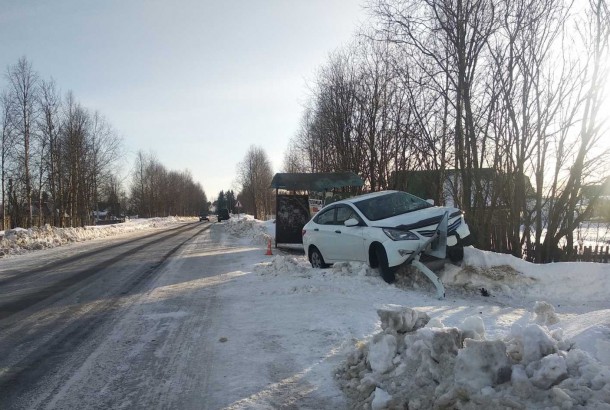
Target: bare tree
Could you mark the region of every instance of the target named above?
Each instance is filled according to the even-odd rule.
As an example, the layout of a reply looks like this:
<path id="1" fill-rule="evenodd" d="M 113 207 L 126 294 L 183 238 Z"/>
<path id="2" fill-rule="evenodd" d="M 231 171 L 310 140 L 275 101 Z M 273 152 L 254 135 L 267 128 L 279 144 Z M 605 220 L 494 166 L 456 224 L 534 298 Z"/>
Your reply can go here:
<path id="1" fill-rule="evenodd" d="M 282 170 L 283 172 L 292 173 L 301 173 L 307 171 L 307 167 L 305 163 L 306 159 L 303 154 L 300 150 L 298 146 L 298 140 L 293 139 L 289 142 L 289 146 L 287 150 L 284 155 Z"/>
<path id="2" fill-rule="evenodd" d="M 120 158 L 120 153 L 121 141 L 117 134 L 104 117 L 97 111 L 93 115 L 91 121 L 91 130 L 89 139 L 89 143 L 91 154 L 91 161 L 90 174 L 93 193 L 91 200 L 93 204 L 92 209 L 97 209 L 98 204 L 99 186 L 105 184 L 107 180 L 113 176 L 112 170 L 113 166 Z"/>
<path id="3" fill-rule="evenodd" d="M 131 199 L 132 203 L 131 207 L 136 214 L 144 216 L 145 215 L 150 215 L 150 203 L 147 208 L 147 192 L 146 169 L 150 160 L 150 158 L 141 149 L 136 153 L 136 158 L 132 175 Z"/>
<path id="4" fill-rule="evenodd" d="M 306 107 L 303 115 L 301 119 L 300 127 L 295 136 L 293 145 L 303 157 L 305 169 L 309 172 L 318 172 L 322 171 L 324 160 L 324 156 L 327 150 L 321 149 L 321 142 L 317 137 L 314 131 L 315 129 L 315 121 L 314 110 L 310 107 Z"/>
<path id="5" fill-rule="evenodd" d="M 198 215 L 202 210 L 207 209 L 207 197 L 200 184 L 194 182 L 190 171 L 176 171 L 168 170 L 156 157 L 153 153 L 146 154 L 142 151 L 138 151 L 132 175 L 131 196 L 131 211 L 145 217 L 153 217 L 173 215 Z"/>
<path id="6" fill-rule="evenodd" d="M 375 7 L 376 14 L 382 21 L 380 28 L 384 37 L 395 43 L 410 46 L 428 60 L 435 62 L 430 79 L 438 78 L 435 72 L 442 72 L 452 85 L 452 94 L 445 96 L 454 108 L 455 150 L 455 168 L 460 170 L 462 191 L 460 206 L 474 217 L 483 199 L 479 194 L 482 190 L 478 178 L 474 178 L 474 170 L 481 168 L 486 153 L 480 149 L 481 129 L 478 120 L 488 104 L 478 103 L 476 89 L 480 64 L 490 37 L 497 28 L 495 4 L 493 0 L 430 0 L 401 2 L 392 0 L 380 0 Z"/>
<path id="7" fill-rule="evenodd" d="M 273 175 L 270 162 L 264 150 L 261 147 L 251 146 L 247 152 L 243 160 L 237 165 L 238 180 L 242 187 L 242 191 L 238 197 L 244 198 L 244 209 L 250 209 L 256 218 L 262 219 L 273 211 L 272 205 L 273 203 L 272 191 L 270 186 Z"/>
<path id="8" fill-rule="evenodd" d="M 64 155 L 62 174 L 64 182 L 66 201 L 71 226 L 79 226 L 88 222 L 90 211 L 88 186 L 90 179 L 88 172 L 88 162 L 90 158 L 87 143 L 88 134 L 90 130 L 90 114 L 76 100 L 71 92 L 66 95 L 64 106 L 64 118 L 62 126 L 62 146 Z"/>
<path id="9" fill-rule="evenodd" d="M 394 135 L 391 106 L 395 88 L 392 78 L 389 52 L 387 43 L 379 43 L 363 40 L 355 51 L 358 55 L 356 73 L 358 80 L 356 84 L 355 95 L 357 103 L 354 109 L 355 118 L 354 135 L 353 139 L 355 143 L 361 146 L 362 160 L 358 155 L 352 160 L 362 162 L 362 172 L 371 190 L 388 187 L 388 173 L 392 157 L 393 139 Z M 360 166 L 354 166 L 349 170 L 358 170 Z"/>
<path id="10" fill-rule="evenodd" d="M 2 152 L 1 158 L 3 215 L 11 214 L 11 225 L 28 226 L 50 222 L 64 227 L 67 222 L 72 226 L 90 223 L 97 198 L 99 187 L 111 174 L 113 165 L 120 157 L 120 140 L 108 122 L 97 112 L 92 114 L 78 102 L 71 92 L 62 99 L 53 80 L 41 81 L 24 56 L 15 65 L 7 67 L 6 76 L 9 85 L 2 98 Z M 38 221 L 34 221 L 34 210 L 38 207 Z M 46 219 L 47 211 L 51 211 L 50 219 Z"/>
<path id="11" fill-rule="evenodd" d="M 56 88 L 55 82 L 52 80 L 47 81 L 41 80 L 39 84 L 38 100 L 37 103 L 40 114 L 37 123 L 38 133 L 35 134 L 36 165 L 38 173 L 37 177 L 38 205 L 39 214 L 38 223 L 40 227 L 44 222 L 44 214 L 43 210 L 47 208 L 44 199 L 46 195 L 49 204 L 53 204 L 54 200 L 57 196 L 58 167 L 57 166 L 59 154 L 58 149 L 60 113 L 61 98 Z M 50 220 L 51 224 L 55 224 L 55 212 L 51 210 Z"/>
<path id="12" fill-rule="evenodd" d="M 573 241 L 572 234 L 577 226 L 591 214 L 597 198 L 595 197 L 583 204 L 583 185 L 587 182 L 601 182 L 599 172 L 600 161 L 606 158 L 607 151 L 600 153 L 594 149 L 605 135 L 599 113 L 606 95 L 605 90 L 608 86 L 607 78 L 610 73 L 610 12 L 607 0 L 589 0 L 585 18 L 580 23 L 581 44 L 585 47 L 579 56 L 579 61 L 585 60 L 579 83 L 582 84 L 580 97 L 575 105 L 569 109 L 567 115 L 571 124 L 579 124 L 576 140 L 570 140 L 572 128 L 568 126 L 566 132 L 562 133 L 557 148 L 557 164 L 570 163 L 566 178 L 562 178 L 563 170 L 556 166 L 553 184 L 553 201 L 550 207 L 547 231 L 542 246 L 542 260 L 548 261 L 554 259 L 556 250 L 561 239 L 566 237 L 568 252 L 572 251 Z M 596 175 L 598 180 L 593 179 Z"/>
<path id="13" fill-rule="evenodd" d="M 37 92 L 38 76 L 33 70 L 30 62 L 23 56 L 16 64 L 8 68 L 6 76 L 9 82 L 10 89 L 9 94 L 11 102 L 11 112 L 10 117 L 12 121 L 12 127 L 19 142 L 20 151 L 18 154 L 18 160 L 23 171 L 20 179 L 23 181 L 23 187 L 29 219 L 27 223 L 31 223 L 33 219 L 32 198 L 31 159 L 31 141 L 34 130 L 36 117 L 38 113 L 37 108 Z"/>
<path id="14" fill-rule="evenodd" d="M 12 132 L 10 114 L 11 116 L 11 100 L 6 92 L 0 96 L 0 113 L 1 129 L 0 164 L 0 171 L 2 179 L 1 185 L 2 195 L 2 229 L 7 229 L 8 224 L 7 223 L 7 201 L 6 188 L 5 184 L 7 179 L 7 164 L 9 153 L 13 146 Z"/>
<path id="15" fill-rule="evenodd" d="M 512 2 L 506 2 L 499 29 L 490 46 L 494 75 L 492 82 L 492 92 L 497 93 L 499 100 L 490 118 L 491 126 L 490 130 L 495 143 L 494 162 L 496 168 L 503 170 L 502 179 L 494 182 L 505 186 L 494 192 L 492 204 L 501 203 L 506 204 L 508 221 L 507 238 L 507 250 L 520 257 L 523 244 L 531 240 L 531 224 L 528 211 L 528 199 L 533 197 L 526 175 L 535 174 L 542 179 L 544 172 L 541 159 L 546 155 L 542 152 L 547 148 L 551 124 L 558 124 L 558 111 L 567 85 L 573 81 L 566 74 L 558 78 L 556 67 L 561 67 L 563 63 L 552 58 L 551 51 L 555 49 L 568 15 L 568 9 L 562 1 L 548 0 L 521 0 Z M 523 224 L 525 228 L 523 236 L 520 229 Z M 539 179 L 539 187 L 543 186 L 543 181 Z M 552 74 L 556 79 L 550 82 Z"/>
<path id="16" fill-rule="evenodd" d="M 349 170 L 360 173 L 365 153 L 362 149 L 362 134 L 355 131 L 357 121 L 355 117 L 357 102 L 356 88 L 359 78 L 357 71 L 354 65 L 354 50 L 351 48 L 344 51 L 335 53 L 327 66 L 323 67 L 318 78 L 318 90 L 315 103 L 315 115 L 311 132 L 320 140 L 319 147 L 324 150 L 325 160 L 320 164 L 326 167 L 320 171 L 328 171 Z"/>

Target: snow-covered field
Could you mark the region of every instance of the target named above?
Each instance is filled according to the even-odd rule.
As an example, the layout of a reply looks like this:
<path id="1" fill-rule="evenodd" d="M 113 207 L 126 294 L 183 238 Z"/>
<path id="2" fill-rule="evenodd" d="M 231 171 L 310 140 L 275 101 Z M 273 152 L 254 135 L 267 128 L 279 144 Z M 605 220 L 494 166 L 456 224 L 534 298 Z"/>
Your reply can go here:
<path id="1" fill-rule="evenodd" d="M 604 248 L 610 244 L 610 224 L 603 222 L 582 222 L 575 233 L 576 241 L 576 245 L 587 246 L 593 246 L 591 247 L 599 246 Z"/>
<path id="2" fill-rule="evenodd" d="M 267 240 L 275 234 L 273 222 L 261 222 L 242 216 L 222 223 L 238 247 L 259 247 L 261 253 L 242 263 L 241 271 L 232 273 L 232 280 L 219 288 L 217 297 L 231 300 L 234 322 L 224 324 L 222 330 L 227 332 L 218 354 L 226 356 L 226 363 L 233 363 L 246 353 L 251 361 L 239 360 L 243 375 L 254 374 L 259 363 L 280 360 L 285 364 L 277 370 L 294 369 L 278 382 L 270 383 L 265 390 L 234 403 L 229 408 L 274 408 L 268 397 L 288 391 L 293 395 L 295 408 L 309 408 L 307 398 L 314 394 L 318 403 L 327 403 L 326 408 L 391 408 L 412 409 L 445 408 L 483 409 L 494 408 L 567 408 L 610 409 L 610 264 L 566 263 L 534 265 L 512 257 L 467 248 L 462 266 L 446 265 L 439 273 L 446 287 L 447 298 L 438 300 L 431 284 L 419 273 L 404 268 L 395 285 L 387 285 L 376 272 L 365 265 L 354 263 L 336 264 L 330 269 L 312 269 L 303 256 L 274 250 L 274 256 L 264 256 Z M 145 222 L 131 227 L 85 229 L 81 232 L 64 234 L 53 229 L 26 231 L 5 235 L 1 245 L 6 254 L 16 254 L 63 243 L 73 236 L 82 239 L 85 232 L 97 238 L 124 229 L 146 229 Z M 177 221 L 162 218 L 151 223 L 170 226 Z"/>

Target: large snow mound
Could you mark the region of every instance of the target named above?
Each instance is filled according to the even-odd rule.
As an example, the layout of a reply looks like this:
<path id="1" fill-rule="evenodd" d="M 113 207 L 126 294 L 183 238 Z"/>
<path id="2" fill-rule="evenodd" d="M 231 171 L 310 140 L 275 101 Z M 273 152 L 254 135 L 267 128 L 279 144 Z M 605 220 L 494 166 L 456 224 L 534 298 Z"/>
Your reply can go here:
<path id="1" fill-rule="evenodd" d="M 465 248 L 464 259 L 461 266 L 447 265 L 439 274 L 444 284 L 450 287 L 460 287 L 472 290 L 479 290 L 483 288 L 491 293 L 502 294 L 512 297 L 529 299 L 530 300 L 543 299 L 554 304 L 563 304 L 567 303 L 576 304 L 586 300 L 588 303 L 605 302 L 610 294 L 610 264 L 575 262 L 570 262 L 543 264 L 533 264 L 510 255 L 484 251 L 471 247 Z M 578 292 L 573 292 L 574 286 L 578 286 Z"/>
<path id="2" fill-rule="evenodd" d="M 373 336 L 369 342 L 360 344 L 336 370 L 335 378 L 350 400 L 352 408 L 373 409 L 397 408 L 404 409 L 453 408 L 464 409 L 505 408 L 531 409 L 548 408 L 610 409 L 610 369 L 578 348 L 575 342 L 565 337 L 561 328 L 551 329 L 544 324 L 551 315 L 547 304 L 540 302 L 537 306 L 536 320 L 523 326 L 515 326 L 505 339 L 487 340 L 482 319 L 476 316 L 467 317 L 459 327 L 445 327 L 439 320 L 431 320 L 426 313 L 401 306 L 389 305 L 378 310 L 382 330 Z"/>
<path id="3" fill-rule="evenodd" d="M 233 216 L 225 222 L 225 227 L 227 231 L 234 236 L 249 240 L 254 244 L 267 244 L 269 240 L 273 239 L 272 234 L 271 236 L 266 225 L 255 219 L 249 215 L 241 215 L 238 217 Z"/>

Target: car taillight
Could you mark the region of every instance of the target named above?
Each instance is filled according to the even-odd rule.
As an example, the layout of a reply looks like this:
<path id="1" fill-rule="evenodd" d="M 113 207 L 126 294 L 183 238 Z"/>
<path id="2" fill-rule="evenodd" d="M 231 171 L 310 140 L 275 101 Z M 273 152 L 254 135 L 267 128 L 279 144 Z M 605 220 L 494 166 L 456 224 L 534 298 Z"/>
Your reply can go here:
<path id="1" fill-rule="evenodd" d="M 306 232 L 306 230 L 304 229 L 302 229 L 302 236 L 304 236 Z"/>

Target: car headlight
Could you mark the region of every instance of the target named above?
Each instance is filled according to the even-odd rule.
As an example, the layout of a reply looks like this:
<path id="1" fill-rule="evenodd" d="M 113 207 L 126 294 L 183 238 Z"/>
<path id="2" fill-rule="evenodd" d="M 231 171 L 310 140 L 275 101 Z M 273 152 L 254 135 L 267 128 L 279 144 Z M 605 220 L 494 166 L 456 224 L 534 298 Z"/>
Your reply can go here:
<path id="1" fill-rule="evenodd" d="M 408 240 L 418 240 L 420 239 L 417 235 L 410 231 L 407 231 L 389 228 L 383 228 L 383 232 L 391 239 L 395 241 Z"/>

